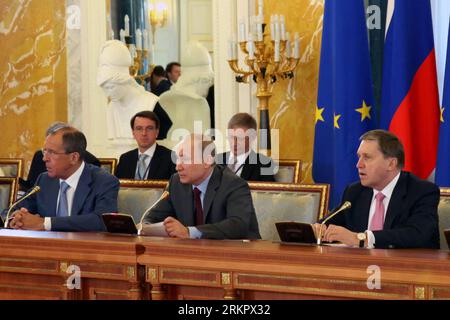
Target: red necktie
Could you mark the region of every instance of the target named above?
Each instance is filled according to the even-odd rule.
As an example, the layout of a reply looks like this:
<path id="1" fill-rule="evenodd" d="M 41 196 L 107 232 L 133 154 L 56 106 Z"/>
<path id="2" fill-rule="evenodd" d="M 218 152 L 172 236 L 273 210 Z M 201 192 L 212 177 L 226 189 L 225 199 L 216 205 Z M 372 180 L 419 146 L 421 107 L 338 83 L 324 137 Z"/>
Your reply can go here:
<path id="1" fill-rule="evenodd" d="M 204 224 L 203 217 L 203 212 L 201 200 L 200 196 L 201 192 L 198 188 L 194 188 L 193 193 L 194 191 L 194 199 L 196 215 L 195 225 L 198 226 L 198 225 L 202 225 Z"/>

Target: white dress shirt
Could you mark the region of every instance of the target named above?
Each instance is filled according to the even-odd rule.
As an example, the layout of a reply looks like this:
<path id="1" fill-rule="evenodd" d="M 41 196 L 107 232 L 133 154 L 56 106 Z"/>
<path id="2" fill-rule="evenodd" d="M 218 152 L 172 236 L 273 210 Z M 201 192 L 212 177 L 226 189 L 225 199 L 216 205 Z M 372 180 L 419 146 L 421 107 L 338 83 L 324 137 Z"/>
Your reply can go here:
<path id="1" fill-rule="evenodd" d="M 61 185 L 61 181 L 65 181 L 69 186 L 69 187 L 66 192 L 67 201 L 68 207 L 68 216 L 71 216 L 71 213 L 74 196 L 76 189 L 83 171 L 85 167 L 85 163 L 83 162 L 79 168 L 68 178 L 65 180 L 59 179 Z M 51 231 L 51 218 L 49 217 L 45 217 L 44 220 L 44 227 L 46 231 Z M 58 193 L 56 210 L 57 210 L 59 203 L 60 192 Z"/>
<path id="2" fill-rule="evenodd" d="M 375 213 L 376 205 L 376 201 L 375 197 L 380 191 L 385 197 L 383 200 L 383 204 L 385 209 L 384 212 L 384 219 L 388 210 L 389 203 L 392 197 L 392 194 L 397 183 L 400 177 L 400 172 L 383 190 L 379 191 L 380 190 L 373 189 L 373 195 L 371 204 L 369 212 L 369 217 L 368 224 L 369 228 Z M 372 231 L 367 230 L 368 242 L 368 248 L 373 250 L 376 241 L 375 237 Z"/>
<path id="3" fill-rule="evenodd" d="M 147 179 L 149 173 L 149 169 L 150 163 L 154 155 L 156 148 L 157 144 L 155 142 L 151 147 L 144 152 L 143 153 L 138 150 L 138 162 L 141 155 L 144 154 L 148 156 L 145 160 L 144 162 L 146 167 L 147 168 L 145 173 L 143 179 Z M 136 166 L 135 177 L 138 173 L 138 170 L 139 168 L 137 164 Z"/>
<path id="4" fill-rule="evenodd" d="M 244 164 L 247 159 L 248 158 L 251 151 L 250 149 L 247 153 L 241 154 L 236 157 L 233 153 L 234 152 L 230 152 L 229 161 L 228 159 L 228 164 L 235 163 L 233 172 L 238 176 L 241 176 Z"/>

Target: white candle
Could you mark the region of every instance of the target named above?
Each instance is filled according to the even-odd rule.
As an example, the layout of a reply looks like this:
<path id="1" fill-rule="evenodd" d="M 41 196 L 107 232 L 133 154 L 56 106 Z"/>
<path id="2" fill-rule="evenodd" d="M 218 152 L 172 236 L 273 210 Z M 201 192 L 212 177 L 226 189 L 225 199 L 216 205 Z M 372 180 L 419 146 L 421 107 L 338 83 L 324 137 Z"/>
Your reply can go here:
<path id="1" fill-rule="evenodd" d="M 279 41 L 280 39 L 280 23 L 278 17 L 278 15 L 275 15 L 274 19 L 275 31 L 275 35 L 274 39 L 275 41 Z"/>
<path id="2" fill-rule="evenodd" d="M 281 21 L 281 40 L 286 40 L 286 32 L 285 17 L 282 15 L 280 19 Z"/>
<path id="3" fill-rule="evenodd" d="M 250 61 L 251 60 L 252 60 L 256 57 L 254 56 L 255 50 L 253 41 L 253 37 L 250 33 L 248 36 L 247 48 Z"/>
<path id="4" fill-rule="evenodd" d="M 257 40 L 259 41 L 263 41 L 263 25 L 260 23 L 258 23 L 257 26 Z"/>
<path id="5" fill-rule="evenodd" d="M 294 57 L 295 59 L 299 59 L 300 57 L 300 38 L 298 33 L 295 34 L 294 47 Z"/>
<path id="6" fill-rule="evenodd" d="M 278 40 L 275 41 L 274 56 L 274 60 L 275 62 L 279 62 L 280 60 L 280 41 Z"/>
<path id="7" fill-rule="evenodd" d="M 246 40 L 246 26 L 244 22 L 241 22 L 239 25 L 239 42 L 245 42 Z"/>
<path id="8" fill-rule="evenodd" d="M 115 34 L 113 30 L 109 31 L 111 32 L 111 40 L 114 40 L 115 38 Z"/>
<path id="9" fill-rule="evenodd" d="M 142 50 L 143 45 L 142 40 L 142 33 L 140 29 L 137 29 L 135 33 L 136 41 L 135 40 L 137 50 Z"/>
<path id="10" fill-rule="evenodd" d="M 120 29 L 120 41 L 122 41 L 125 45 L 125 31 L 124 29 Z"/>
<path id="11" fill-rule="evenodd" d="M 125 23 L 125 36 L 130 36 L 130 20 L 128 15 L 125 15 L 124 21 Z"/>
<path id="12" fill-rule="evenodd" d="M 234 42 L 233 40 L 229 40 L 229 52 L 228 54 L 229 60 L 235 60 L 234 53 Z"/>
<path id="13" fill-rule="evenodd" d="M 258 16 L 262 16 L 263 18 L 264 10 L 264 2 L 263 0 L 259 0 L 258 5 Z"/>
<path id="14" fill-rule="evenodd" d="M 137 57 L 136 50 L 135 46 L 132 44 L 131 43 L 129 50 L 132 58 L 135 59 L 133 58 Z"/>
<path id="15" fill-rule="evenodd" d="M 146 51 L 150 50 L 149 49 L 149 44 L 148 31 L 145 29 L 144 29 L 142 34 L 143 36 L 143 49 Z"/>

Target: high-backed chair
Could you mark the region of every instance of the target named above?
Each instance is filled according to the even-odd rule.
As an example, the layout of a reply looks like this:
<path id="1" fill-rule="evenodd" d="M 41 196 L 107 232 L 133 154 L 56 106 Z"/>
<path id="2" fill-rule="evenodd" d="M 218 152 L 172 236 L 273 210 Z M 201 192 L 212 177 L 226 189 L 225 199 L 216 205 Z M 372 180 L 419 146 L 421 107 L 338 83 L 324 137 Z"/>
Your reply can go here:
<path id="1" fill-rule="evenodd" d="M 103 169 L 109 173 L 112 174 L 114 174 L 116 169 L 117 163 L 117 159 L 113 158 L 100 158 L 98 159 L 99 161 L 102 169 Z"/>
<path id="2" fill-rule="evenodd" d="M 446 241 L 445 237 L 444 230 L 450 229 L 450 188 L 441 188 L 440 190 L 441 192 L 439 205 L 438 210 L 439 220 L 440 240 L 441 250 L 445 250 L 449 249 L 450 245 Z"/>
<path id="3" fill-rule="evenodd" d="M 12 177 L 17 178 L 22 176 L 23 170 L 23 161 L 22 159 L 18 159 L 0 158 L 0 177 Z"/>
<path id="4" fill-rule="evenodd" d="M 301 160 L 281 160 L 281 158 L 278 162 L 278 171 L 275 175 L 275 181 L 281 183 L 301 183 Z"/>
<path id="5" fill-rule="evenodd" d="M 263 240 L 279 240 L 278 234 L 274 223 L 284 221 L 292 221 L 308 223 L 315 223 L 325 215 L 328 207 L 329 195 L 329 185 L 325 184 L 307 184 L 249 183 L 259 226 L 261 236 Z"/>
<path id="6" fill-rule="evenodd" d="M 120 180 L 120 188 L 118 198 L 118 206 L 119 212 L 132 215 L 136 223 L 139 223 L 143 213 L 157 201 L 167 186 L 168 181 L 152 181 L 146 180 L 142 181 L 130 180 Z"/>
<path id="7" fill-rule="evenodd" d="M 1 213 L 10 207 L 13 202 L 15 201 L 18 189 L 18 187 L 17 178 L 9 177 L 0 177 L 0 213 Z"/>

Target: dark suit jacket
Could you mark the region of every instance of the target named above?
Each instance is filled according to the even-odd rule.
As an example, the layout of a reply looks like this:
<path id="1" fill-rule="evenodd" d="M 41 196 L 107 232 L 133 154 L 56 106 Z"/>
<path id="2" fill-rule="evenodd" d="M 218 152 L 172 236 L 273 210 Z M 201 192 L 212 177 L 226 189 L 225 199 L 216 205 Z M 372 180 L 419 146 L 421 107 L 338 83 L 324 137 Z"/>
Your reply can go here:
<path id="1" fill-rule="evenodd" d="M 251 195 L 247 182 L 233 174 L 226 166 L 216 165 L 214 169 L 208 185 L 203 204 L 203 209 L 205 224 L 197 227 L 202 234 L 202 238 L 211 239 L 260 239 L 259 229 Z M 169 196 L 167 200 L 161 202 L 152 209 L 144 219 L 145 223 L 155 223 L 163 221 L 167 217 L 172 216 L 186 226 L 195 226 L 195 216 L 192 184 L 182 184 L 178 174 L 174 174 L 171 179 L 168 186 Z"/>
<path id="2" fill-rule="evenodd" d="M 157 145 L 155 151 L 154 155 L 151 160 L 150 165 L 149 171 L 147 179 L 158 180 L 167 180 L 176 172 L 175 165 L 172 160 L 172 151 L 163 146 Z M 121 155 L 116 169 L 115 176 L 120 179 L 134 179 L 139 155 L 138 149 L 135 149 Z"/>
<path id="3" fill-rule="evenodd" d="M 170 90 L 172 84 L 169 80 L 165 79 L 164 79 L 160 81 L 160 82 L 152 92 L 156 95 L 159 96 L 163 93 Z"/>
<path id="4" fill-rule="evenodd" d="M 27 180 L 20 180 L 20 186 L 22 190 L 27 190 L 33 187 L 37 179 L 40 174 L 47 171 L 45 164 L 43 160 L 43 155 L 41 149 L 34 154 L 31 164 Z M 85 162 L 99 167 L 101 166 L 100 162 L 94 155 L 87 151 L 86 150 L 85 158 Z"/>
<path id="5" fill-rule="evenodd" d="M 103 223 L 101 215 L 105 213 L 118 212 L 117 199 L 119 188 L 119 183 L 118 179 L 101 169 L 90 164 L 86 164 L 81 176 L 74 195 L 70 217 L 56 217 L 56 210 L 60 184 L 58 178 L 50 178 L 47 173 L 41 174 L 38 178 L 36 184 L 41 187 L 41 191 L 25 200 L 20 206 L 28 209 L 31 213 L 38 214 L 42 217 L 51 217 L 52 231 L 78 231 L 82 232 L 97 231 L 105 231 L 105 227 Z"/>
<path id="6" fill-rule="evenodd" d="M 274 166 L 272 159 L 265 156 L 261 154 L 257 153 L 252 150 L 246 160 L 241 173 L 241 178 L 248 181 L 255 181 L 274 182 L 275 180 L 273 172 Z M 227 165 L 229 162 L 230 152 L 225 153 L 217 154 L 217 163 Z"/>
<path id="7" fill-rule="evenodd" d="M 387 209 L 383 231 L 374 231 L 376 248 L 432 248 L 439 249 L 440 245 L 439 239 L 438 216 L 437 211 L 440 195 L 439 188 L 434 184 L 420 179 L 408 172 L 402 172 L 393 192 Z M 342 202 L 348 201 L 352 202 L 352 207 L 331 219 L 327 224 L 332 224 L 342 226 L 354 232 L 363 232 L 368 230 L 369 211 L 373 195 L 373 189 L 363 186 L 359 183 L 354 183 L 345 189 Z"/>

